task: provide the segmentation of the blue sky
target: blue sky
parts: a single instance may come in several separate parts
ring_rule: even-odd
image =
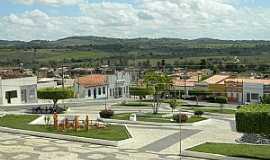
[[[188,38],[190,39],[202,37],[225,39],[270,39],[270,0],[53,0],[0,0],[0,38],[10,40],[23,40],[44,39],[53,40],[67,36],[82,35],[88,35],[105,36],[126,38],[145,37],[157,38],[162,37]]]

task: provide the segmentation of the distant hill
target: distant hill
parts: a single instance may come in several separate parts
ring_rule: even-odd
[[[17,41],[10,41],[0,40],[0,49],[13,49],[20,50],[43,49],[59,50],[80,51],[90,51],[106,53],[108,55],[117,56],[142,55],[146,55],[151,58],[156,55],[170,55],[171,57],[182,56],[198,56],[233,55],[237,56],[248,55],[252,55],[269,54],[270,48],[270,41],[262,41],[258,40],[254,41],[250,40],[235,41],[231,40],[223,40],[207,38],[202,38],[191,40],[186,39],[170,38],[157,38],[159,39],[143,38],[125,39],[117,38],[99,37],[91,36],[75,36],[61,39],[54,41],[38,40],[34,40],[29,42]]]
[[[61,39],[54,41],[38,40],[34,40],[29,42],[19,41],[12,41],[0,40],[0,47],[3,48],[15,47],[18,48],[23,47],[54,48],[73,46],[99,45],[122,45],[135,46],[139,48],[143,46],[145,47],[156,46],[174,46],[176,45],[184,47],[189,47],[199,45],[205,45],[200,47],[212,48],[210,46],[216,44],[222,45],[226,44],[246,46],[247,45],[264,44],[270,45],[270,41],[251,41],[245,40],[241,41],[223,40],[207,38],[201,38],[192,40],[172,38],[161,38],[157,39],[143,38],[128,39],[112,38],[105,37],[85,36],[75,36],[73,37],[69,37]]]

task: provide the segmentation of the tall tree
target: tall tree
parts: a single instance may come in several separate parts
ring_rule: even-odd
[[[167,91],[170,87],[172,83],[172,82],[171,78],[166,75],[167,74],[161,73],[153,72],[149,72],[145,74],[144,78],[144,82],[146,86],[146,87],[150,88],[150,87],[154,89],[153,96],[153,103],[154,101],[153,108],[153,113],[156,114],[158,113],[158,110],[160,106],[160,101],[161,95]]]

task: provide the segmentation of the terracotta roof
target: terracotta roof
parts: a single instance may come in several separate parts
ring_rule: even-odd
[[[0,71],[0,75],[1,79],[9,79],[18,78],[31,77],[31,75],[27,75],[23,70],[19,69],[5,69],[7,70],[1,69]]]
[[[203,81],[209,84],[217,84],[221,83],[225,80],[231,76],[229,75],[215,75]]]
[[[270,85],[270,79],[255,79],[241,78],[237,78],[233,79],[226,79],[226,83],[227,81],[240,82],[251,83],[255,83],[267,85]]]
[[[87,87],[102,86],[107,84],[107,79],[105,75],[101,75],[95,74],[97,75],[91,75],[83,77],[80,77],[79,80],[79,84],[83,86]],[[78,84],[78,79],[77,82]]]

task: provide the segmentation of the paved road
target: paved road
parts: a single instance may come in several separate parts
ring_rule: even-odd
[[[198,102],[199,105],[213,107],[220,107],[220,104],[216,103],[201,102]],[[234,109],[239,105],[235,104],[224,104],[224,106],[223,104],[224,108],[229,108],[227,109],[231,108],[229,109]],[[197,102],[196,101],[184,100],[182,101],[186,103],[189,105],[197,105]]]
[[[78,143],[52,139],[44,138],[40,138],[32,136],[21,135],[17,135],[5,133],[0,133],[0,160],[94,160],[98,159],[109,160],[146,160],[176,160],[181,158],[174,155],[164,154],[154,154],[139,150],[118,148],[116,147],[109,147],[84,143]],[[182,158],[184,160],[198,160],[191,158]]]

